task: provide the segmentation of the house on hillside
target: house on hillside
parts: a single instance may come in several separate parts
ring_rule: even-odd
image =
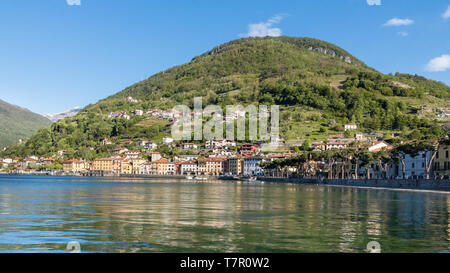
[[[369,152],[378,152],[384,149],[388,150],[392,150],[393,148],[393,146],[383,141],[377,141],[369,144],[368,149]]]
[[[356,130],[358,128],[356,124],[345,124],[344,127],[345,131],[354,130]]]
[[[345,149],[347,146],[347,144],[342,142],[330,142],[325,145],[325,150],[341,149]]]

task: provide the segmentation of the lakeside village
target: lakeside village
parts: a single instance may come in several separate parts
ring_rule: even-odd
[[[289,178],[370,179],[449,179],[450,170],[449,143],[448,136],[439,142],[419,145],[413,140],[394,146],[382,140],[383,136],[375,133],[359,133],[357,124],[346,124],[342,126],[347,133],[331,136],[326,142],[306,143],[294,143],[278,138],[269,143],[258,142],[252,143],[239,143],[224,139],[217,139],[194,143],[178,141],[166,136],[159,144],[146,139],[118,140],[103,139],[97,146],[107,146],[112,152],[111,156],[90,161],[80,158],[69,158],[63,149],[48,158],[42,158],[35,156],[8,158],[0,158],[0,174],[35,174],[89,176],[173,176],[204,179],[221,177],[244,178],[254,179],[258,177]],[[147,115],[154,118],[175,121],[177,114],[174,110],[153,109],[148,111],[136,110],[129,114],[137,116]],[[130,115],[123,112],[109,112],[108,119],[122,118],[130,119]],[[245,111],[234,113],[233,120],[245,115]],[[276,153],[266,151],[273,151],[273,145],[278,148]],[[137,102],[131,96],[126,101]],[[174,149],[182,153],[171,153]]]
[[[34,174],[88,176],[176,176],[195,179],[220,178],[230,177],[238,179],[263,177],[290,178],[296,177],[303,178],[354,179],[362,178],[367,179],[448,179],[450,167],[449,145],[438,145],[436,151],[419,151],[412,155],[405,153],[397,157],[400,160],[394,161],[396,149],[386,142],[378,140],[372,141],[361,134],[355,134],[354,139],[332,139],[328,142],[313,143],[307,152],[265,153],[263,148],[268,143],[247,143],[241,144],[225,139],[210,140],[202,144],[182,142],[176,143],[171,137],[164,137],[161,144],[142,139],[136,141],[126,140],[121,143],[133,149],[123,147],[113,148],[114,155],[89,161],[82,159],[67,159],[64,151],[60,151],[51,158],[41,158],[34,156],[23,158],[0,158],[0,174]],[[155,151],[160,146],[185,150],[186,154],[169,157],[168,155]],[[103,139],[99,145],[114,145],[110,139]],[[347,124],[345,129],[352,130],[356,128],[356,124]],[[356,160],[355,147],[360,155]]]

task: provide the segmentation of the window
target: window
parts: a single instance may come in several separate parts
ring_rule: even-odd
[[[449,158],[449,150],[447,150],[446,153],[446,158]]]

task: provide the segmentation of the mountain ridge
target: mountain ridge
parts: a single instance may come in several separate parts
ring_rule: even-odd
[[[58,113],[53,113],[43,114],[43,116],[53,122],[57,122],[59,120],[63,119],[67,117],[71,117],[76,115],[82,108],[78,106],[71,109]]]
[[[359,129],[365,131],[378,131],[385,134],[396,133],[405,138],[428,132],[441,124],[433,113],[441,107],[450,107],[450,86],[420,76],[396,73],[385,75],[370,67],[343,49],[327,42],[309,38],[283,37],[265,38],[243,38],[220,45],[194,58],[190,62],[164,70],[117,93],[84,108],[75,116],[58,121],[48,130],[42,130],[31,138],[26,144],[11,150],[10,153],[23,154],[45,151],[68,150],[68,155],[86,158],[108,155],[108,149],[99,145],[101,139],[110,138],[119,146],[121,140],[139,138],[160,139],[167,130],[161,123],[152,121],[150,117],[130,114],[135,110],[168,109],[180,104],[192,106],[194,97],[203,97],[204,105],[211,104],[225,105],[236,104],[279,104],[282,111],[281,135],[286,139],[299,140],[326,140],[329,135],[343,133],[342,125],[350,122],[358,124]],[[109,113],[114,111],[125,112],[131,115],[130,120],[109,117]],[[422,114],[418,112],[425,103],[431,110]]]
[[[25,140],[39,129],[39,128],[48,126],[49,127],[51,123],[48,119],[38,114],[32,112],[28,109],[16,105],[10,104],[0,99],[0,150],[7,146],[17,143],[20,140]]]

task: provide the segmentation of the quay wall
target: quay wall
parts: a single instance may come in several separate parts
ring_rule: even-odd
[[[288,178],[271,178],[261,177],[257,180],[268,182],[287,183],[301,184],[320,185],[342,186],[365,187],[372,187],[387,188],[404,189],[427,190],[446,191],[450,191],[450,180],[428,180],[424,179],[420,180],[394,180],[382,179],[374,180],[362,179],[358,180],[346,179],[326,179],[322,180],[318,179],[310,179]]]

